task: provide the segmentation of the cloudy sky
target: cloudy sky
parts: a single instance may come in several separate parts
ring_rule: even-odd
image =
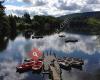
[[[100,11],[100,0],[6,0],[4,4],[6,7],[6,12],[7,14],[11,14],[20,16],[24,14],[24,12],[29,12],[29,13],[31,16],[36,15],[46,15],[59,16],[73,13],[82,12],[96,11]]]

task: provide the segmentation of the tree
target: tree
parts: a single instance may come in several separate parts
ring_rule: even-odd
[[[33,23],[32,21],[31,27],[35,32],[41,30],[41,27],[39,22],[35,21]]]
[[[30,24],[31,23],[31,19],[29,14],[27,13],[25,13],[23,17],[25,23],[29,23]]]
[[[23,32],[26,28],[25,24],[23,23],[18,23],[17,25],[17,29],[19,32]]]
[[[5,37],[9,37],[9,26],[8,21],[5,16],[4,9],[3,5],[1,4],[5,1],[0,1],[0,39],[4,39]]]
[[[1,4],[5,1],[0,1],[0,17],[4,16],[5,15],[4,11],[5,7]]]

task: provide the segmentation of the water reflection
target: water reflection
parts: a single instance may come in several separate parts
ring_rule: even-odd
[[[2,50],[6,49],[8,42],[8,38],[5,37],[4,39],[0,38],[0,51],[4,51]]]
[[[85,60],[85,64],[83,68],[83,71],[78,71],[75,69],[70,73],[69,73],[65,71],[63,72],[67,74],[66,75],[68,80],[83,80],[85,77],[87,80],[91,80],[93,79],[88,79],[88,76],[86,75],[92,75],[96,76],[92,72],[97,69],[100,68],[100,48],[97,47],[98,43],[97,45],[98,40],[96,39],[99,37],[95,36],[92,36],[78,35],[63,33],[66,36],[63,38],[59,37],[59,34],[55,34],[50,36],[44,36],[44,38],[40,39],[26,39],[20,35],[13,41],[9,40],[9,42],[7,46],[8,47],[3,50],[5,51],[0,52],[0,80],[31,80],[40,80],[41,78],[41,76],[38,77],[38,79],[37,79],[37,75],[32,76],[34,75],[30,72],[21,74],[16,73],[16,65],[22,62],[23,62],[24,58],[27,57],[28,54],[26,53],[29,51],[33,48],[38,48],[44,52],[45,53],[50,51],[50,50],[56,53],[58,55],[56,56],[62,57],[64,56],[77,57],[81,58]],[[70,36],[73,37],[73,36],[77,38],[79,41],[76,43],[65,43],[65,39]],[[1,45],[0,45],[0,46],[4,47]],[[96,80],[98,80],[97,78]]]

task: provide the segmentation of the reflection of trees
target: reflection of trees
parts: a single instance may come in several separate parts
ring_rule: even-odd
[[[98,35],[96,40],[96,44],[99,49],[100,47],[100,35]]]
[[[13,40],[14,40],[17,35],[16,25],[16,21],[15,20],[12,16],[13,15],[9,16],[9,20],[10,30],[10,39]]]
[[[6,37],[4,39],[0,38],[0,51],[4,51],[2,50],[6,49],[8,42],[9,39]]]
[[[27,30],[26,30],[22,33],[25,38],[28,39],[30,38],[33,33],[34,32],[30,29],[29,29]]]

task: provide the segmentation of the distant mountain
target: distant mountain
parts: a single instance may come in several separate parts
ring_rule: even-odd
[[[99,18],[100,20],[100,11],[96,11],[94,12],[90,12],[78,13],[70,14],[58,17],[60,18],[58,19],[63,19],[63,20],[67,18],[74,17],[88,17],[86,18],[92,17]]]
[[[63,30],[67,32],[75,33],[88,34],[95,34],[93,35],[98,34],[100,34],[100,11],[95,11],[97,12],[91,12],[79,13],[71,14],[59,17],[59,19],[63,20],[63,24],[62,22],[63,26],[64,29]]]

